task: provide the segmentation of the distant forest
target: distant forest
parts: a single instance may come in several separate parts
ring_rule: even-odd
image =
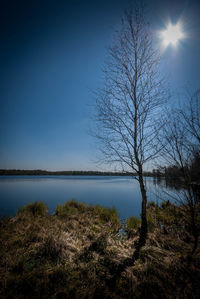
[[[158,167],[157,169],[153,169],[152,172],[148,171],[144,172],[144,176],[148,176],[152,177],[161,178],[163,177],[169,180],[180,180],[183,176],[182,172],[190,173],[190,178],[192,182],[196,182],[200,183],[200,155],[197,151],[194,155],[192,160],[189,165],[187,165],[182,168],[177,165],[172,165],[164,167]],[[13,175],[68,175],[74,175],[85,176],[89,175],[98,176],[131,176],[135,177],[138,174],[131,172],[123,172],[89,171],[59,171],[35,170],[30,170],[10,169],[0,169],[0,176],[8,175],[6,176]]]
[[[39,175],[43,176],[48,175],[64,175],[68,176],[72,175],[87,176],[132,176],[134,177],[138,175],[135,173],[127,172],[123,172],[89,171],[55,171],[39,170],[41,169],[35,170],[31,170],[9,169],[0,169],[0,176],[19,175],[35,175],[35,176]],[[169,180],[174,180],[181,179],[182,177],[182,169],[176,165],[171,165],[173,166],[163,167],[158,167],[157,169],[153,169],[152,171],[153,172],[149,171],[144,172],[144,176],[154,177],[159,178],[165,178]],[[200,156],[197,152],[190,166],[188,171],[190,172],[193,183],[194,181],[199,182],[200,174]]]
[[[191,159],[190,163],[182,167],[176,164],[164,167],[158,167],[157,169],[153,169],[152,172],[148,171],[144,172],[144,176],[148,176],[160,178],[163,177],[169,180],[178,180],[182,178],[184,173],[190,174],[190,181],[193,182],[200,183],[200,152],[195,152],[192,159]],[[0,176],[7,175],[74,175],[85,176],[89,175],[98,176],[137,176],[137,174],[132,172],[123,172],[89,171],[59,171],[35,170],[30,170],[10,169],[0,169]]]
[[[10,169],[0,169],[0,175],[88,175],[111,176],[135,176],[135,174],[131,173],[114,172],[110,172],[92,171],[55,171],[37,170],[28,170]]]

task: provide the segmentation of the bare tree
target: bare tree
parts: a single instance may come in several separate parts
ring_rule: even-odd
[[[190,139],[190,143],[193,142],[193,144],[200,144],[200,89],[198,89],[191,97],[187,98],[187,101],[182,109],[179,110],[179,112],[182,117],[182,122],[184,127],[188,134]]]
[[[133,11],[126,13],[122,21],[122,28],[117,34],[113,46],[109,48],[107,64],[104,70],[105,78],[105,84],[103,88],[98,90],[96,100],[97,113],[96,117],[97,125],[97,131],[96,136],[100,141],[100,147],[102,155],[104,161],[120,166],[121,170],[137,174],[136,179],[138,180],[142,197],[141,222],[140,235],[133,258],[137,259],[141,247],[145,245],[147,236],[147,224],[146,211],[147,197],[143,174],[144,169],[144,165],[156,158],[160,150],[155,141],[159,127],[157,120],[161,105],[163,104],[165,96],[163,87],[163,83],[160,77],[158,68],[159,64],[159,57],[152,44],[152,36],[149,26],[144,19],[143,8],[137,7]]]
[[[199,225],[198,221],[200,204],[199,196],[194,191],[194,187],[193,183],[194,177],[194,169],[199,160],[200,148],[200,135],[199,110],[195,110],[200,106],[200,100],[199,93],[196,92],[182,109],[175,109],[171,111],[166,115],[166,119],[163,121],[162,134],[160,137],[160,142],[163,146],[162,152],[164,160],[168,166],[175,166],[180,172],[182,184],[184,188],[181,193],[181,195],[178,195],[177,200],[181,205],[185,214],[184,219],[192,234],[194,240],[193,244],[192,255],[196,250],[198,245],[199,231]]]

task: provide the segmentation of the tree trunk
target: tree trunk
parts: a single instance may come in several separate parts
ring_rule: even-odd
[[[140,189],[142,197],[142,201],[141,218],[141,223],[139,239],[136,245],[136,249],[133,256],[134,260],[137,260],[139,256],[139,252],[142,247],[146,244],[147,233],[148,229],[147,224],[146,209],[147,201],[146,190],[144,185],[143,176],[141,175],[139,175],[139,179]]]

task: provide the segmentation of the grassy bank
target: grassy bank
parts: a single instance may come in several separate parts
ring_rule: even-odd
[[[134,217],[129,218],[123,228],[120,222],[116,210],[71,201],[62,206],[57,206],[55,215],[48,215],[45,203],[36,203],[25,206],[12,219],[2,219],[0,223],[0,244],[1,248],[0,259],[0,298],[7,298],[199,298],[200,292],[200,252],[199,247],[192,256],[193,239],[185,219],[185,211],[181,208],[167,202],[160,207],[151,202],[148,206],[148,220],[149,232],[146,246],[140,251],[140,257],[135,263],[131,263],[135,242],[137,242],[140,220]]]

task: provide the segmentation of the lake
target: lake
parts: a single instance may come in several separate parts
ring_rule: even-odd
[[[141,198],[138,181],[131,177],[119,176],[0,176],[0,216],[11,216],[15,214],[18,209],[29,203],[36,201],[41,201],[45,202],[49,210],[49,213],[54,213],[55,209],[58,204],[62,204],[68,200],[75,199],[80,202],[85,202],[89,204],[96,204],[108,207],[116,207],[116,208],[121,219],[124,219],[130,216],[139,216],[141,207]],[[146,177],[145,180],[148,192],[148,201],[154,201],[158,202],[163,196],[163,190],[171,191],[162,180],[158,182],[154,179],[150,177]]]

